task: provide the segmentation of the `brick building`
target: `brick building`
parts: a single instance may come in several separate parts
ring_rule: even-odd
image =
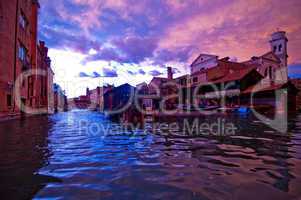
[[[50,106],[48,110],[48,105],[51,106],[52,102],[53,88],[52,90],[53,82],[53,78],[54,74],[51,68],[51,61],[49,57],[48,56],[48,49],[45,45],[45,42],[41,41],[40,41],[38,45],[37,52],[37,63],[38,69],[47,74],[46,76],[44,75],[38,75],[34,76],[35,86],[30,89],[34,90],[34,94],[32,98],[31,97],[32,105],[36,108],[44,108],[49,112],[51,112],[51,108]]]
[[[89,88],[86,88],[86,94],[84,95],[82,95],[78,97],[73,98],[68,100],[69,107],[72,109],[89,109],[91,106],[91,92]]]
[[[106,85],[102,87],[99,87],[99,86],[94,89],[89,91],[89,95],[91,103],[90,108],[92,110],[101,111],[101,113],[104,109],[104,94],[108,91],[112,90],[115,87],[111,85]]]
[[[47,112],[48,99],[47,94],[53,92],[49,89],[48,82],[52,83],[53,74],[50,65],[50,60],[47,55],[47,49],[42,41],[39,45],[38,42],[37,34],[38,30],[38,11],[40,6],[38,0],[12,0],[8,1],[0,1],[0,77],[0,116],[18,116],[21,111],[26,112],[25,106],[35,108],[46,108],[44,112]],[[21,74],[24,75],[26,71],[31,70],[38,73],[38,69],[42,69],[46,71],[43,78],[37,75],[30,75],[20,79]],[[14,95],[16,89],[20,91],[20,95]],[[52,74],[48,75],[48,71]]]

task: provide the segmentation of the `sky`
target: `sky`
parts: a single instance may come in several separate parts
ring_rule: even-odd
[[[166,77],[166,66],[172,66],[176,77],[188,73],[191,62],[201,53],[205,53],[217,55],[221,58],[228,56],[233,60],[242,61],[247,60],[254,56],[259,56],[270,51],[269,41],[271,33],[280,30],[286,31],[288,39],[289,73],[291,77],[301,77],[301,0],[254,0],[250,1],[244,0],[58,0],[40,0],[39,25],[39,38],[45,41],[48,47],[56,82],[64,89],[69,97],[74,97],[85,93],[87,87],[93,90],[97,85],[110,84],[119,85],[125,83],[135,85],[142,82],[148,82],[155,76]]]

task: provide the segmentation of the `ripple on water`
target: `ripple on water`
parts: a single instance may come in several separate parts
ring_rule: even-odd
[[[103,132],[93,134],[86,132],[90,124],[100,124],[110,127],[120,126],[105,119],[103,115],[86,111],[75,111],[77,112],[59,113],[49,117],[40,117],[22,122],[14,121],[4,124],[0,124],[0,130],[10,130],[8,134],[0,134],[0,192],[10,199],[29,199],[33,198],[56,199],[198,199],[238,199],[253,198],[255,194],[257,200],[269,198],[296,199],[301,196],[301,163],[301,116],[297,117],[289,123],[292,128],[288,134],[283,135],[266,127],[259,121],[251,117],[228,116],[227,118],[239,127],[238,132],[232,136],[217,137],[205,136],[194,137],[178,135],[164,136],[153,130],[148,123],[146,130],[146,135],[144,130],[112,132],[104,137]],[[39,178],[34,178],[36,173],[47,177]],[[209,122],[217,119],[208,117],[204,120]],[[79,124],[83,119],[85,124]]]

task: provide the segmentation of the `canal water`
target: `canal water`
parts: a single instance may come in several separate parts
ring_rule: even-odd
[[[289,130],[285,134],[275,131],[249,115],[225,116],[227,123],[233,122],[237,128],[234,134],[209,135],[205,134],[194,135],[172,134],[164,134],[164,129],[155,130],[151,124],[142,129],[126,129],[118,124],[108,121],[102,114],[86,111],[73,111],[49,116],[32,117],[22,121],[17,120],[0,124],[0,199],[152,199],[257,199],[301,199],[301,115],[294,116],[289,119]],[[205,118],[209,122],[214,122],[215,118]]]

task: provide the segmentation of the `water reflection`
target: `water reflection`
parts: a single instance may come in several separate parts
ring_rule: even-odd
[[[59,181],[54,178],[41,175],[37,173],[39,169],[48,164],[48,159],[51,154],[51,149],[48,148],[48,133],[52,126],[52,122],[48,120],[48,117],[34,117],[29,120],[21,121],[11,121],[0,124],[0,128],[1,132],[0,137],[0,193],[2,199],[29,199],[33,197],[35,193],[45,186],[48,182],[55,181]]]
[[[287,134],[281,134],[267,127],[251,116],[224,116],[227,122],[234,122],[238,129],[235,135],[223,136],[210,135],[200,136],[182,135],[176,132],[172,134],[162,134],[162,130],[153,130],[152,124],[147,124],[144,130],[130,130],[118,129],[120,125],[109,121],[100,114],[84,111],[76,111],[67,113],[60,113],[49,118],[45,117],[33,118],[24,122],[17,121],[1,124],[0,157],[1,194],[8,198],[29,199],[35,194],[34,198],[101,199],[229,199],[295,199],[301,197],[301,121],[301,116],[291,117],[289,125],[290,129]],[[199,120],[210,122],[216,122],[216,116],[211,116]],[[101,123],[102,128],[94,126]],[[103,134],[110,129],[110,134]]]

